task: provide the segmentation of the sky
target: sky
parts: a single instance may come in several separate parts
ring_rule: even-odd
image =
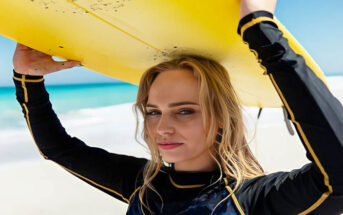
[[[286,27],[315,60],[326,75],[343,75],[343,12],[342,14],[343,0],[333,0],[327,1],[313,0],[309,1],[301,0],[279,0],[276,8],[275,15]],[[47,75],[45,79],[47,85],[54,84],[89,83],[119,82],[117,80],[105,76],[82,67],[78,67]],[[17,43],[0,35],[0,86],[13,86],[12,75],[12,57]],[[0,19],[0,22],[5,21]]]

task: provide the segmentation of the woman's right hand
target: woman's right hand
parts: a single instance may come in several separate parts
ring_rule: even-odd
[[[81,64],[80,62],[72,60],[68,60],[63,62],[57,62],[52,59],[52,56],[43,53],[21,44],[17,43],[16,49],[13,58],[13,62],[14,70],[18,73],[26,75],[40,76],[58,71],[76,66],[80,66]]]

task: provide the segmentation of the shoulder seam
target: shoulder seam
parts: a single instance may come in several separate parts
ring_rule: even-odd
[[[239,202],[230,186],[228,184],[227,178],[224,177],[223,179],[224,179],[226,189],[228,190],[231,195],[231,197],[233,200],[236,207],[240,213],[241,215],[245,215],[245,214],[240,204],[239,203]]]
[[[135,188],[137,189],[131,194],[129,198],[128,203],[131,202],[132,197],[133,197],[138,190],[140,190],[141,186],[137,187],[139,188]]]

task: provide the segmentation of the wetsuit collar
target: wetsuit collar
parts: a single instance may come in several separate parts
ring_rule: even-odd
[[[175,187],[180,188],[193,188],[202,187],[206,185],[208,185],[216,181],[220,175],[220,173],[219,169],[217,169],[213,171],[208,172],[196,171],[176,171],[173,163],[168,169],[169,177],[170,181]]]

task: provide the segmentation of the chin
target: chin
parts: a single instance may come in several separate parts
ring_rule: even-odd
[[[174,159],[169,158],[165,158],[162,156],[163,161],[169,163],[175,163],[176,160]]]
[[[163,156],[162,154],[162,158],[164,162],[171,163],[176,163],[182,161],[182,159],[173,157],[171,156]]]

